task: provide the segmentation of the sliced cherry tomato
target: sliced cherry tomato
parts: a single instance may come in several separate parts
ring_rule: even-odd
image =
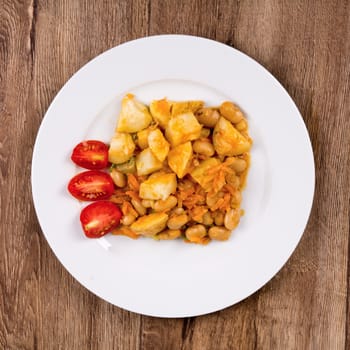
[[[107,199],[111,196],[114,191],[114,184],[112,179],[109,174],[100,171],[94,170],[86,171],[78,174],[71,179],[68,185],[68,190],[73,196],[79,200],[86,201],[93,201]]]
[[[93,140],[87,140],[89,141],[84,141],[78,144],[74,149],[71,156],[72,161],[81,167],[92,170],[101,169],[106,168],[108,164],[108,146],[101,141]]]
[[[85,235],[90,238],[98,238],[106,234],[118,226],[122,215],[121,211],[117,205],[111,202],[107,201],[99,201],[90,204],[83,209],[80,215],[80,219]]]

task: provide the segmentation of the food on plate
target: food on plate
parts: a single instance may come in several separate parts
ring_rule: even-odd
[[[164,212],[156,212],[158,213],[153,213],[146,215],[140,216],[136,221],[131,224],[130,228],[137,234],[141,234],[145,236],[153,236],[162,231],[166,226],[168,219],[168,215]]]
[[[71,157],[72,161],[79,166],[87,169],[94,170],[103,169],[107,167],[108,163],[108,146],[104,143],[100,141],[94,140],[87,140],[89,141],[84,141],[78,144],[73,150]]]
[[[181,114],[177,115],[171,118],[168,123],[165,130],[165,135],[173,147],[189,141],[195,140],[199,138],[202,127],[192,112],[188,112]]]
[[[149,147],[152,152],[156,157],[159,161],[163,162],[166,158],[168,154],[170,147],[169,143],[168,143],[160,129],[156,128],[156,129],[150,131],[148,135],[148,139],[147,139]]]
[[[168,165],[172,170],[181,180],[187,172],[190,165],[193,154],[193,148],[191,143],[189,141],[172,148],[168,155]]]
[[[143,175],[147,175],[152,173],[162,168],[162,163],[155,155],[151,150],[149,147],[140,152],[136,157],[136,167],[137,173],[139,176]]]
[[[107,173],[101,171],[95,170],[90,170],[78,174],[71,179],[68,185],[68,189],[72,196],[79,200],[84,201],[95,201],[99,200],[108,199],[114,192],[114,184],[111,176]]]
[[[133,133],[144,129],[151,123],[152,119],[147,107],[135,99],[132,94],[128,94],[122,99],[122,104],[121,111],[119,117],[119,122],[117,128],[117,132]]]
[[[237,227],[244,212],[241,207],[243,190],[245,186],[250,163],[250,150],[252,142],[248,132],[248,121],[237,105],[229,101],[225,101],[219,106],[211,107],[198,100],[176,101],[165,99],[151,101],[149,106],[137,100],[133,94],[127,94],[122,100],[121,109],[116,127],[111,139],[109,147],[98,141],[85,141],[76,146],[71,157],[77,165],[91,169],[105,169],[109,161],[109,174],[103,171],[95,170],[86,171],[73,177],[68,186],[69,192],[76,198],[83,201],[95,201],[82,210],[80,217],[83,229],[87,237],[100,237],[109,232],[116,235],[123,235],[135,239],[142,236],[160,240],[183,238],[185,242],[208,244],[211,240],[224,241],[229,239],[233,230]]]
[[[203,101],[172,101],[165,98],[151,102],[148,109],[146,105],[140,102],[131,94],[127,94],[122,103],[122,110],[117,123],[116,133],[123,131],[125,137],[129,136],[135,143],[135,149],[127,155],[130,159],[125,163],[125,158],[111,160],[111,175],[116,186],[114,193],[109,200],[120,205],[123,215],[121,223],[112,233],[137,238],[141,236],[151,237],[157,240],[174,239],[181,237],[188,242],[206,244],[212,240],[223,241],[229,239],[231,233],[238,225],[243,212],[241,208],[242,194],[245,184],[250,162],[250,150],[252,141],[248,133],[248,123],[242,111],[232,102],[226,101],[217,107],[206,107]],[[138,108],[137,117],[132,116],[132,108],[129,108],[127,121],[137,120],[134,127],[125,128],[125,100],[131,105],[143,106]],[[119,167],[131,161],[133,165],[123,168]],[[144,116],[139,113],[141,109]]]
[[[158,173],[154,173],[147,179],[142,182],[139,187],[139,191],[138,195],[143,199],[154,200],[164,200],[168,198],[172,193],[175,193],[177,184],[176,175],[171,173],[156,172]]]
[[[80,217],[81,224],[84,232],[87,237],[92,238],[98,238],[108,233],[112,230],[119,225],[122,214],[118,206],[113,203],[109,201],[102,201],[102,200],[90,204],[84,208],[81,212]]]
[[[127,162],[132,156],[135,149],[135,145],[133,140],[130,134],[125,133],[115,132],[115,133],[111,141],[108,153],[108,160],[112,163],[117,164],[121,164]]]
[[[245,153],[249,151],[251,144],[249,140],[245,137],[234,127],[232,123],[223,117],[221,117],[216,124],[213,133],[213,143],[215,150],[219,155],[226,156],[231,156],[240,155]]]
[[[190,112],[194,112],[201,108],[204,104],[203,101],[170,101],[165,98],[160,100],[155,100],[150,103],[150,111],[154,121],[159,124],[161,128],[165,129],[167,126],[170,119],[175,116],[183,113]]]

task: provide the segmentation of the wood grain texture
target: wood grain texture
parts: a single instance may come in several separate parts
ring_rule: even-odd
[[[345,0],[295,1],[262,0],[222,1],[151,1],[9,0],[0,0],[0,308],[0,349],[9,349],[284,349],[350,349],[349,272],[350,106],[349,101],[350,67],[350,2]],[[30,181],[31,156],[36,134],[45,112],[56,93],[77,69],[103,51],[128,40],[144,36],[165,33],[182,33],[202,36],[223,42],[248,54],[266,67],[286,88],[296,103],[308,128],[314,149],[316,169],[316,189],[313,210],[303,238],[293,256],[272,281],[245,301],[217,313],[188,319],[161,319],[137,315],[110,305],[96,297],[79,285],[61,266],[44,239],[36,218],[31,198]]]

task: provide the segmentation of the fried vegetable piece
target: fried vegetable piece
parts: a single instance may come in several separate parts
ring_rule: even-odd
[[[169,143],[168,143],[163,134],[159,128],[150,131],[148,135],[148,143],[151,150],[158,160],[162,162],[165,160],[168,154],[170,147]]]
[[[164,129],[166,128],[171,117],[190,112],[195,112],[203,106],[205,102],[197,100],[185,101],[179,101],[181,102],[173,101],[168,101],[165,97],[164,99],[152,101],[150,105],[150,111],[155,121]]]
[[[164,129],[165,129],[171,117],[171,104],[165,97],[164,99],[152,101],[150,105],[150,111],[155,121]]]
[[[153,153],[150,148],[147,148],[142,151],[136,156],[136,165],[137,173],[139,176],[146,175],[150,174],[162,168],[162,164]]]
[[[210,158],[203,161],[193,170],[192,170],[190,174],[194,180],[198,183],[206,190],[211,187],[212,180],[214,179],[215,174],[208,174],[208,171],[212,168],[220,164],[221,163],[219,159],[215,158]]]
[[[133,155],[135,149],[135,145],[132,138],[130,134],[116,132],[113,137],[111,141],[108,153],[108,161],[115,164],[119,164],[127,162]]]
[[[138,234],[140,234],[146,236],[153,236],[162,231],[163,231],[166,226],[167,221],[169,216],[165,213],[152,213],[148,215],[146,215],[141,217],[137,220],[130,226],[131,230],[132,230]]]
[[[138,132],[137,133],[137,142],[138,146],[142,149],[147,149],[145,148],[149,147],[148,140],[148,136],[151,130],[150,128],[147,128],[142,130]]]
[[[190,141],[187,142],[179,145],[175,147],[169,152],[168,157],[168,162],[169,166],[176,174],[179,178],[183,178],[186,174],[191,161],[191,158],[193,153],[192,149],[192,145]]]
[[[201,108],[203,107],[204,103],[203,101],[197,100],[190,100],[192,101],[188,101],[174,102],[176,101],[171,102],[171,115],[174,116],[185,113],[190,112],[195,112]]]
[[[172,173],[164,173],[160,172],[151,175],[148,179],[141,183],[139,192],[139,196],[143,199],[156,200],[165,200],[171,195],[169,194],[175,193],[177,185],[176,175]]]
[[[127,94],[122,101],[122,105],[117,128],[117,131],[120,132],[134,133],[139,131],[148,127],[152,120],[152,116],[149,112],[147,107],[135,99],[133,94]]]
[[[199,123],[197,119],[191,111],[187,113],[178,115],[170,119],[166,128],[165,134],[167,139],[171,144],[174,147],[182,143],[189,141],[194,140],[200,137],[202,127]]]
[[[222,156],[231,156],[240,155],[244,153],[249,151],[251,146],[251,141],[244,137],[228,120],[221,116],[214,129],[213,136],[213,141],[214,147],[217,153]]]

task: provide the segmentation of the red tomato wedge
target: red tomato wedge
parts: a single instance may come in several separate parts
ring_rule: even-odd
[[[117,205],[111,202],[107,201],[99,201],[90,204],[83,209],[80,215],[80,219],[85,235],[90,238],[97,238],[101,237],[109,232],[118,226],[122,215],[121,211]]]
[[[88,169],[93,170],[106,168],[108,164],[108,146],[101,141],[93,140],[87,140],[89,141],[84,141],[78,144],[74,149],[71,156],[72,161],[79,166]]]
[[[94,170],[86,171],[78,174],[71,179],[68,185],[68,189],[72,196],[79,200],[84,201],[93,201],[107,199],[111,196],[114,191],[114,184],[112,179],[109,174],[100,171]]]

